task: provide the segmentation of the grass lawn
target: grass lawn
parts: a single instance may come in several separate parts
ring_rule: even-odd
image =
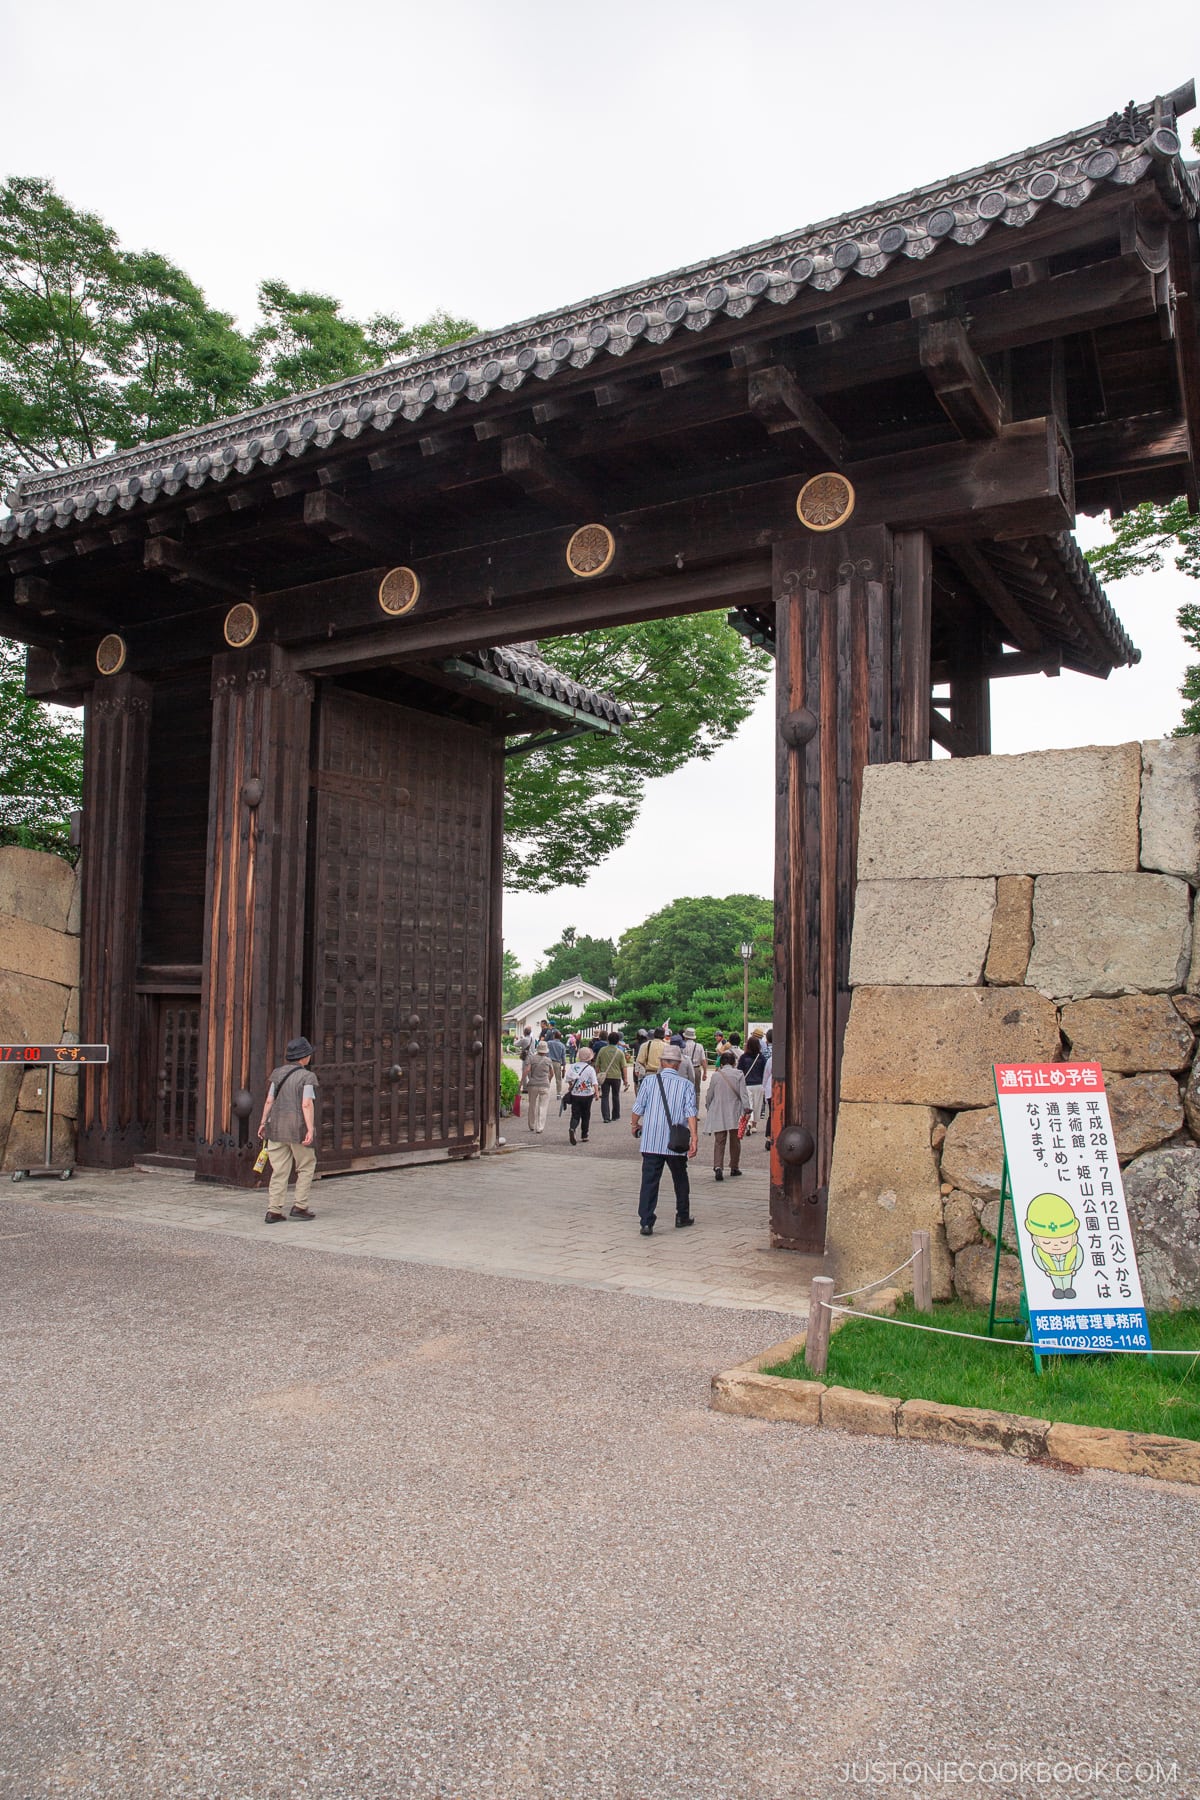
[[[1197,1356],[1154,1359],[1129,1355],[1063,1355],[1044,1358],[1042,1375],[1035,1372],[1030,1351],[963,1341],[900,1328],[885,1322],[851,1319],[831,1336],[825,1383],[901,1397],[988,1408],[1062,1421],[1200,1440],[1200,1311],[1149,1314],[1151,1342],[1156,1349],[1197,1348]],[[955,1302],[935,1304],[933,1316],[918,1314],[907,1297],[895,1316],[957,1331],[986,1334],[987,1313]],[[801,1354],[764,1373],[812,1380]],[[997,1335],[1020,1341],[1022,1329],[998,1325]]]

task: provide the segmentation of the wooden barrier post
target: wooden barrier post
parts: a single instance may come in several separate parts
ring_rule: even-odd
[[[918,1230],[913,1233],[914,1260],[913,1265],[913,1296],[916,1310],[925,1313],[932,1313],[932,1289],[931,1236],[928,1230]]]
[[[810,1372],[815,1375],[825,1374],[832,1316],[829,1309],[833,1288],[833,1280],[827,1277],[817,1277],[812,1280],[805,1352],[805,1361]]]

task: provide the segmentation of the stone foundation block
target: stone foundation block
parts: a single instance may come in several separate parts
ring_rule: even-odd
[[[1079,1468],[1095,1468],[1148,1476],[1170,1481],[1200,1483],[1200,1442],[1068,1423],[1055,1423],[1050,1426],[1046,1444],[1046,1453],[1058,1461]]]
[[[938,878],[1064,872],[1135,871],[1138,867],[1142,747],[1134,743],[1024,754],[876,765],[864,771],[858,870],[860,880]],[[950,820],[954,828],[933,831],[930,822]],[[1046,830],[1045,819],[1054,819],[1054,830]]]
[[[59,1043],[61,1039],[69,989],[54,983],[0,969],[0,1043]],[[10,1064],[0,1066],[0,1149],[4,1145],[26,1070]]]
[[[944,1198],[943,1211],[944,1228],[948,1250],[954,1255],[972,1243],[978,1243],[981,1238],[980,1222],[969,1194],[955,1191]]]
[[[884,1276],[911,1257],[913,1230],[926,1229],[931,1233],[934,1292],[939,1297],[949,1296],[950,1266],[942,1225],[942,1205],[936,1158],[930,1140],[935,1117],[927,1106],[853,1105],[843,1102],[839,1111],[830,1179],[827,1253],[835,1263],[839,1292],[857,1288]],[[898,1278],[911,1289],[911,1269]]]
[[[1191,946],[1190,892],[1185,882],[1166,875],[1141,873],[1100,875],[1045,875],[1036,880],[1034,902],[1034,944],[1027,975],[1028,986],[1063,1000],[1136,992],[1166,992],[1185,983]]]
[[[1074,1001],[1062,1008],[1061,1025],[1071,1061],[1100,1062],[1106,1074],[1132,1074],[1158,1070],[1181,1071],[1189,1065],[1195,1036],[1169,996],[1156,993]]]
[[[0,1167],[5,1171],[41,1166],[44,1160],[44,1115],[17,1110],[12,1118]],[[75,1159],[75,1135],[74,1122],[56,1112],[53,1127],[52,1157],[55,1165],[72,1164]]]
[[[1050,1421],[986,1409],[958,1406],[912,1398],[900,1407],[897,1420],[897,1436],[914,1440],[986,1449],[1005,1454],[1028,1457],[1045,1455]]]
[[[820,1422],[824,1426],[862,1434],[895,1436],[898,1411],[902,1403],[899,1398],[834,1386],[825,1389],[821,1396]]]
[[[995,911],[995,882],[989,879],[869,881],[858,883],[850,970],[850,985],[977,985],[981,979]]]
[[[1200,738],[1185,737],[1148,740],[1142,744],[1142,775],[1140,829],[1142,867],[1180,877],[1195,885],[1200,879]]]
[[[1184,1144],[1159,1148],[1135,1159],[1125,1169],[1123,1181],[1133,1229],[1138,1265],[1147,1305],[1151,1310],[1200,1306],[1200,1147]]]
[[[47,1073],[43,1067],[28,1070],[21,1082],[17,1104],[19,1110],[44,1114]],[[55,1113],[72,1119],[77,1117],[82,1073],[65,1075],[56,1073],[54,1101]]]
[[[942,1180],[950,1182],[957,1188],[984,1200],[999,1199],[1004,1153],[998,1111],[994,1105],[986,1108],[959,1112],[948,1128],[942,1151]]]
[[[956,1110],[989,1106],[995,1099],[992,1063],[1053,1061],[1060,1051],[1057,1012],[1052,1002],[1030,989],[862,987],[854,992],[846,1033],[841,1092],[843,1100],[933,1106]]]
[[[812,1425],[821,1423],[820,1404],[825,1385],[816,1381],[799,1381],[750,1372],[731,1372],[712,1377],[710,1404],[714,1410],[740,1416],[749,1416]]]
[[[965,1247],[955,1258],[953,1280],[955,1293],[965,1304],[985,1309],[990,1305],[994,1258],[994,1242],[982,1242]],[[1005,1316],[1013,1316],[1019,1307],[1023,1288],[1019,1259],[1014,1255],[1001,1253],[997,1298],[998,1313]]]
[[[15,973],[53,982],[69,988],[79,982],[79,944],[77,939],[0,911],[0,967]]]
[[[0,911],[50,931],[63,932],[71,929],[69,922],[76,889],[76,871],[62,858],[53,854],[14,846],[2,846],[0,850]]]
[[[1140,1075],[1125,1079],[1118,1077],[1107,1080],[1106,1085],[1119,1163],[1125,1164],[1137,1155],[1162,1145],[1184,1128],[1184,1111],[1177,1080],[1170,1074],[1164,1072]]]
[[[1033,941],[1032,923],[1033,877],[1011,875],[998,878],[996,903],[983,979],[990,985],[1020,986],[1024,983]]]
[[[995,1240],[1000,1230],[1000,1203],[999,1198],[985,1202],[980,1215],[980,1224],[983,1232],[990,1241],[989,1248],[994,1249]],[[1014,1253],[1018,1250],[1017,1231],[1011,1206],[1006,1205],[1004,1215],[1002,1235],[1005,1249]]]

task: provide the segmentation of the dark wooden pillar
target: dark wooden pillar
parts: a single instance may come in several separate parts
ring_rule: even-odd
[[[480,1147],[483,1152],[494,1150],[501,1134],[499,1080],[501,1053],[503,1003],[503,860],[505,785],[505,738],[496,736],[491,774],[492,790],[490,853],[490,892],[488,902],[488,959],[484,1005]]]
[[[979,616],[961,625],[956,632],[954,659],[949,681],[949,708],[951,724],[958,740],[952,751],[956,755],[985,755],[991,752],[990,684],[986,666],[988,658],[998,653],[1000,646],[993,633],[987,631]]]
[[[110,1043],[109,1066],[90,1066],[85,1073],[77,1153],[81,1164],[106,1167],[129,1165],[144,1151],[149,1123],[139,1108],[139,1008],[135,989],[139,950],[145,796],[151,717],[151,690],[131,673],[109,677],[92,690],[85,709],[85,743],[81,941],[81,1040]]]
[[[823,1251],[843,1036],[850,1003],[849,965],[863,768],[868,763],[929,757],[931,548],[927,534],[868,528],[792,535],[774,548],[777,726],[774,1069],[771,1230],[774,1245],[812,1252]]]
[[[257,1148],[253,1135],[271,1065],[282,1061],[287,1040],[302,1030],[310,738],[313,686],[279,647],[266,644],[213,659],[213,731],[209,802],[206,937],[202,987],[196,1178],[248,1182]]]

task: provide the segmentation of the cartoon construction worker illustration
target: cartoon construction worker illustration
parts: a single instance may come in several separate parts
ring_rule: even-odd
[[[1031,1201],[1027,1211],[1025,1224],[1032,1240],[1033,1257],[1038,1266],[1046,1273],[1053,1287],[1055,1301],[1076,1298],[1073,1276],[1083,1263],[1083,1254],[1079,1241],[1079,1221],[1068,1201],[1056,1193],[1041,1193]]]

